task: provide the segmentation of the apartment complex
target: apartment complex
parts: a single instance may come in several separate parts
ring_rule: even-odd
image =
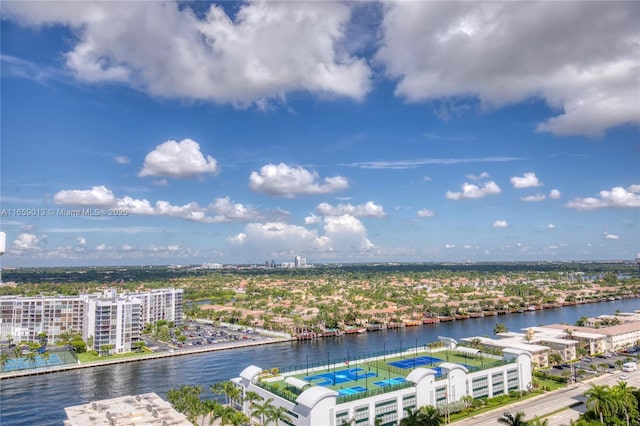
[[[103,293],[83,294],[73,297],[60,297],[42,296],[32,297],[4,296],[0,297],[0,338],[10,338],[15,342],[39,340],[38,335],[42,333],[46,334],[49,341],[56,341],[66,330],[80,333],[85,341],[94,344],[89,349],[99,350],[105,346],[113,346],[110,351],[118,353],[131,351],[132,343],[139,340],[145,324],[163,320],[171,321],[180,326],[182,322],[183,289],[166,288],[153,290],[146,292],[118,294],[115,289],[107,289]]]
[[[299,426],[336,426],[344,424],[380,424],[384,426],[395,425],[407,415],[407,408],[415,409],[422,406],[434,406],[444,411],[463,404],[463,398],[468,395],[474,398],[493,397],[515,391],[529,391],[532,381],[532,359],[528,352],[504,348],[502,356],[492,356],[475,351],[472,355],[466,348],[451,348],[419,352],[415,347],[415,354],[412,350],[360,358],[356,360],[331,362],[311,368],[303,368],[273,376],[258,366],[252,365],[244,369],[237,378],[232,379],[244,397],[248,392],[255,392],[266,400],[271,399],[273,404],[286,410],[284,424]],[[251,416],[250,403],[246,402],[240,407],[246,415]],[[467,358],[472,365],[459,361]]]

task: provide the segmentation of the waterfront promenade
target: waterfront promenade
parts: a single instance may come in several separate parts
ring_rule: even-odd
[[[0,373],[0,380],[29,376],[57,373],[72,370],[102,366],[151,360],[172,357],[200,354],[210,352],[266,345],[276,343],[284,342],[292,339],[281,337],[265,337],[257,341],[240,341],[225,343],[208,345],[197,348],[181,348],[155,353],[146,353],[113,359],[106,359],[83,363],[79,361],[77,364],[69,364],[19,370]]]

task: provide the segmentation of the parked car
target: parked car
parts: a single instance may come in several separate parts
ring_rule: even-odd
[[[622,374],[622,375],[618,377],[622,380],[628,380],[629,378],[630,377],[626,374]]]

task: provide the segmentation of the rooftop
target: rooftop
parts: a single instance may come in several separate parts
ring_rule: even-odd
[[[109,426],[113,425],[124,426],[148,425],[169,426],[187,426],[191,425],[184,414],[178,412],[167,402],[154,393],[144,394],[107,399],[81,405],[66,407],[65,411],[68,416],[63,425],[70,426],[102,425]]]
[[[328,360],[307,365],[300,365],[281,369],[276,377],[266,373],[257,376],[259,386],[292,402],[301,402],[300,398],[315,395],[337,394],[338,403],[386,392],[396,389],[412,386],[411,373],[417,370],[427,370],[434,373],[437,381],[444,378],[452,365],[471,371],[477,371],[509,363],[500,357],[483,354],[478,351],[470,352],[468,348],[446,349],[429,349],[423,346],[399,351],[392,351],[369,354],[348,359]],[[245,376],[244,372],[240,375]]]

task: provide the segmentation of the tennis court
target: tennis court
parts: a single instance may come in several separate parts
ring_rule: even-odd
[[[355,386],[353,387],[344,389],[340,389],[338,392],[340,396],[353,395],[359,393],[368,391],[366,390],[368,389],[361,386]]]
[[[358,380],[377,376],[377,374],[373,372],[366,372],[361,368],[353,368],[351,369],[346,369],[314,375],[312,376],[303,377],[303,380],[317,385],[326,386],[338,385],[352,381],[358,381]]]
[[[386,386],[400,384],[406,382],[405,378],[397,377],[396,378],[392,378],[380,381],[374,382],[373,384],[380,387],[384,387]]]
[[[429,356],[419,356],[421,357],[410,358],[397,361],[389,362],[389,365],[403,369],[412,369],[420,366],[429,365],[433,365],[444,361],[441,359]]]
[[[40,355],[36,356],[34,360],[30,361],[25,358],[15,358],[7,360],[4,366],[4,371],[12,371],[33,368],[38,368],[48,366],[61,365],[64,363],[57,354],[51,354],[48,360],[46,360]]]

